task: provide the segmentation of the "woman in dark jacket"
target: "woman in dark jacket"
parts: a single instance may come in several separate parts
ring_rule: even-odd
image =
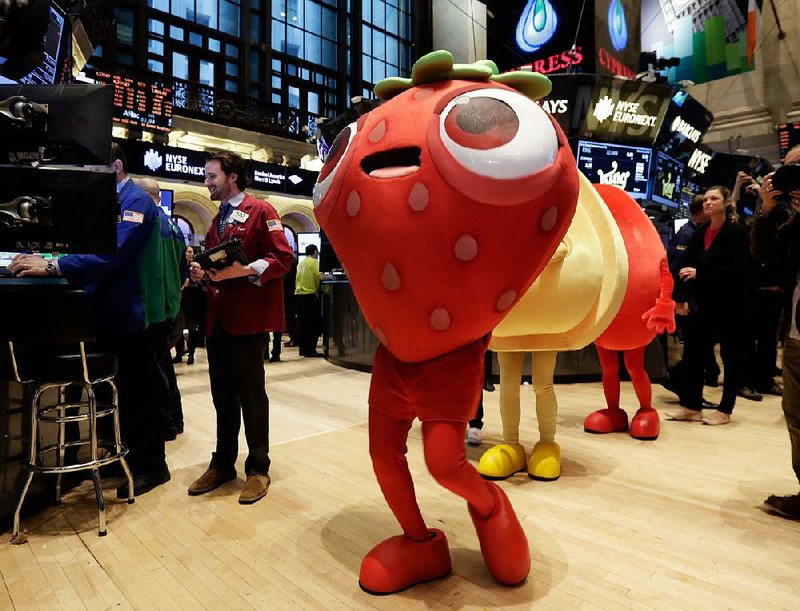
[[[673,420],[700,422],[711,425],[728,424],[741,382],[742,355],[745,348],[742,324],[750,316],[747,285],[751,267],[747,230],[736,221],[729,190],[721,185],[708,189],[704,197],[704,210],[711,221],[697,228],[686,252],[687,265],[679,271],[680,283],[676,284],[674,297],[680,311],[687,312],[694,322],[693,331],[685,340],[688,375],[681,403],[684,407],[666,416]],[[718,340],[724,371],[724,382],[722,400],[718,406],[704,402],[702,397],[704,368],[703,355]],[[705,408],[716,408],[714,412],[704,417],[701,410]]]

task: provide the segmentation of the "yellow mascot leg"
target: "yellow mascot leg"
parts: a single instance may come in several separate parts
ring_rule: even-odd
[[[478,472],[487,479],[504,479],[519,471],[523,471],[526,467],[526,454],[524,448],[519,442],[520,402],[520,384],[522,376],[522,368],[524,356],[524,352],[497,352],[500,369],[500,409],[503,428],[503,435],[504,443],[495,446],[486,451],[481,458],[478,465]]]
[[[556,424],[558,408],[553,381],[557,355],[556,351],[532,352],[533,372],[533,384],[536,397],[536,408],[540,439],[534,447],[527,467],[529,476],[533,479],[551,481],[559,478],[561,473],[560,447],[555,441]]]

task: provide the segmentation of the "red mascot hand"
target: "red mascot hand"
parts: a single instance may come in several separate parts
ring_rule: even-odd
[[[653,330],[658,334],[665,332],[672,333],[676,330],[675,317],[675,302],[671,299],[657,298],[655,306],[647,311],[642,316],[642,321],[646,324],[649,329]]]

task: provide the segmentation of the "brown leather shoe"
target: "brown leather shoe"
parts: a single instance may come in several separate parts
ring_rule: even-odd
[[[203,494],[212,491],[224,483],[236,478],[236,469],[220,470],[212,468],[208,468],[204,474],[192,483],[188,489],[188,494],[193,496]]]
[[[251,475],[247,477],[245,485],[240,494],[239,499],[239,504],[250,504],[254,503],[262,498],[267,494],[271,481],[269,475]]]

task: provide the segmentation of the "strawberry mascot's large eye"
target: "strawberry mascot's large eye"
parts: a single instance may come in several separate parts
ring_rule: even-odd
[[[507,144],[513,140],[519,130],[519,119],[514,110],[506,103],[500,100],[489,97],[472,97],[462,96],[444,120],[444,128],[446,133],[456,144],[470,149],[483,150],[495,148]]]
[[[484,88],[470,91],[458,95],[445,104],[438,117],[437,136],[438,142],[430,142],[435,149],[442,145],[460,166],[473,173],[489,179],[510,180],[530,177],[553,165],[557,157],[559,148],[558,136],[550,119],[542,108],[529,98],[513,90],[496,88]],[[462,177],[454,184],[466,184]]]
[[[328,192],[332,183],[336,176],[344,158],[349,149],[352,142],[358,131],[358,127],[356,122],[350,124],[340,132],[334,141],[329,151],[314,188],[313,195],[313,201],[314,207],[318,207],[325,196]]]

